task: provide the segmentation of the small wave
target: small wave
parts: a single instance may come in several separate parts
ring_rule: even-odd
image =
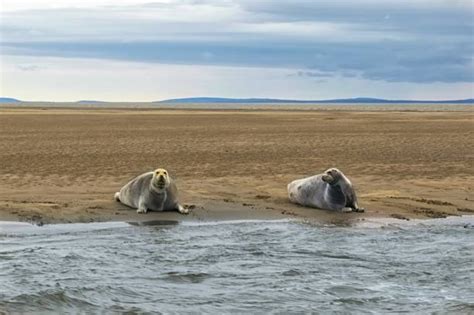
[[[211,275],[206,273],[188,273],[172,272],[168,272],[164,278],[163,276],[163,280],[175,283],[200,283],[207,279],[211,277]]]
[[[0,302],[0,309],[4,309],[13,313],[27,313],[50,312],[59,312],[62,310],[66,310],[70,312],[75,309],[78,312],[82,312],[89,309],[98,307],[99,306],[82,299],[70,296],[63,290],[58,290],[56,291],[45,291],[33,294],[22,294],[5,301]]]
[[[291,269],[287,270],[281,273],[284,277],[285,276],[291,277],[298,276],[305,274],[299,270],[294,269]]]
[[[458,225],[464,227],[474,227],[474,215],[464,215],[462,216],[451,216],[444,218],[422,219],[413,219],[408,221],[391,218],[371,218],[365,219],[357,222],[352,226],[359,228],[373,228],[375,229],[391,227],[392,228],[400,228],[418,226],[454,226]]]
[[[108,303],[98,302],[94,303],[84,298],[78,297],[64,290],[58,290],[54,291],[50,290],[32,294],[24,294],[18,295],[7,300],[0,301],[0,314],[4,314],[1,312],[6,310],[6,314],[10,313],[27,314],[40,314],[44,313],[59,314],[69,314],[106,313],[110,312],[114,313],[141,314],[146,312],[142,309],[132,305],[125,305],[128,303],[112,303],[112,300]],[[158,312],[153,312],[156,314],[162,314]]]
[[[20,222],[14,222],[0,221],[0,236],[6,236],[37,235],[58,234],[73,233],[89,231],[94,231],[107,229],[122,228],[129,226],[126,222],[105,222],[83,223],[54,224],[39,226],[28,223]]]
[[[453,305],[447,307],[447,313],[458,314],[473,314],[474,312],[474,303],[461,303]]]
[[[129,224],[133,226],[162,226],[177,225],[181,222],[174,220],[152,220],[150,221],[136,221],[126,222]]]
[[[290,219],[277,219],[273,220],[235,220],[213,221],[207,222],[187,221],[181,222],[181,225],[186,226],[207,226],[228,225],[250,224],[257,223],[282,223],[297,222],[296,220]]]

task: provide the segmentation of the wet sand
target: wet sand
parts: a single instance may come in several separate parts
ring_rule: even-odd
[[[375,107],[356,109],[349,108],[335,109],[328,106],[323,109],[288,110],[276,107],[263,110],[210,110],[128,109],[0,108],[0,220],[16,220],[40,223],[109,221],[180,220],[211,221],[215,220],[296,218],[321,222],[343,224],[370,217],[388,217],[400,219],[429,218],[474,214],[474,112],[471,106],[458,107],[456,111],[429,111],[430,107],[405,106],[403,110],[388,111]],[[355,184],[361,206],[367,209],[365,213],[336,213],[292,205],[287,201],[286,186],[291,180],[319,173],[332,166],[340,168]],[[159,167],[166,167],[178,183],[182,202],[192,208],[191,215],[185,216],[171,212],[142,215],[114,201],[113,194],[125,183],[138,174]]]

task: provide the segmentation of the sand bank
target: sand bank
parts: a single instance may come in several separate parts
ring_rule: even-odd
[[[400,219],[433,218],[474,213],[474,166],[474,112],[468,107],[462,111],[429,111],[422,109],[403,111],[341,111],[237,110],[63,109],[0,109],[0,220],[19,220],[45,223],[109,221],[165,220],[210,221],[214,220],[299,218],[321,222],[342,223],[369,217],[390,217]],[[356,185],[361,205],[367,209],[366,213],[336,213],[299,207],[288,203],[286,196],[286,186],[291,180],[321,172],[332,165],[340,168]],[[183,203],[192,208],[192,214],[185,216],[171,212],[140,215],[113,200],[113,193],[135,175],[158,167],[166,167],[178,183]]]

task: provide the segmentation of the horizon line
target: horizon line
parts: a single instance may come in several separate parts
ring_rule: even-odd
[[[91,103],[160,103],[173,102],[178,103],[179,101],[202,100],[206,100],[217,102],[218,100],[227,101],[231,100],[236,101],[261,101],[291,102],[323,102],[346,101],[365,101],[400,102],[443,102],[447,103],[451,102],[470,101],[474,101],[474,97],[470,98],[454,99],[431,100],[427,99],[395,99],[371,97],[347,97],[339,98],[317,99],[304,99],[282,98],[260,97],[231,97],[209,96],[198,96],[184,97],[170,98],[158,100],[140,101],[113,101],[93,99],[84,99],[64,101],[58,100],[24,100],[13,97],[4,97],[0,96],[0,100],[6,99],[11,100],[14,102],[31,103],[80,103],[78,102],[86,103],[90,102]]]

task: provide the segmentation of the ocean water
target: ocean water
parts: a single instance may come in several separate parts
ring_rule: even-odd
[[[448,313],[465,314],[474,313],[474,217],[448,219],[403,223],[389,222],[371,222],[349,227],[317,225],[290,221],[248,221],[178,224],[174,222],[153,222],[149,225],[132,225],[125,223],[104,223],[34,226],[17,223],[0,223],[0,313],[135,313],[280,313],[284,314],[305,312],[326,313]]]

